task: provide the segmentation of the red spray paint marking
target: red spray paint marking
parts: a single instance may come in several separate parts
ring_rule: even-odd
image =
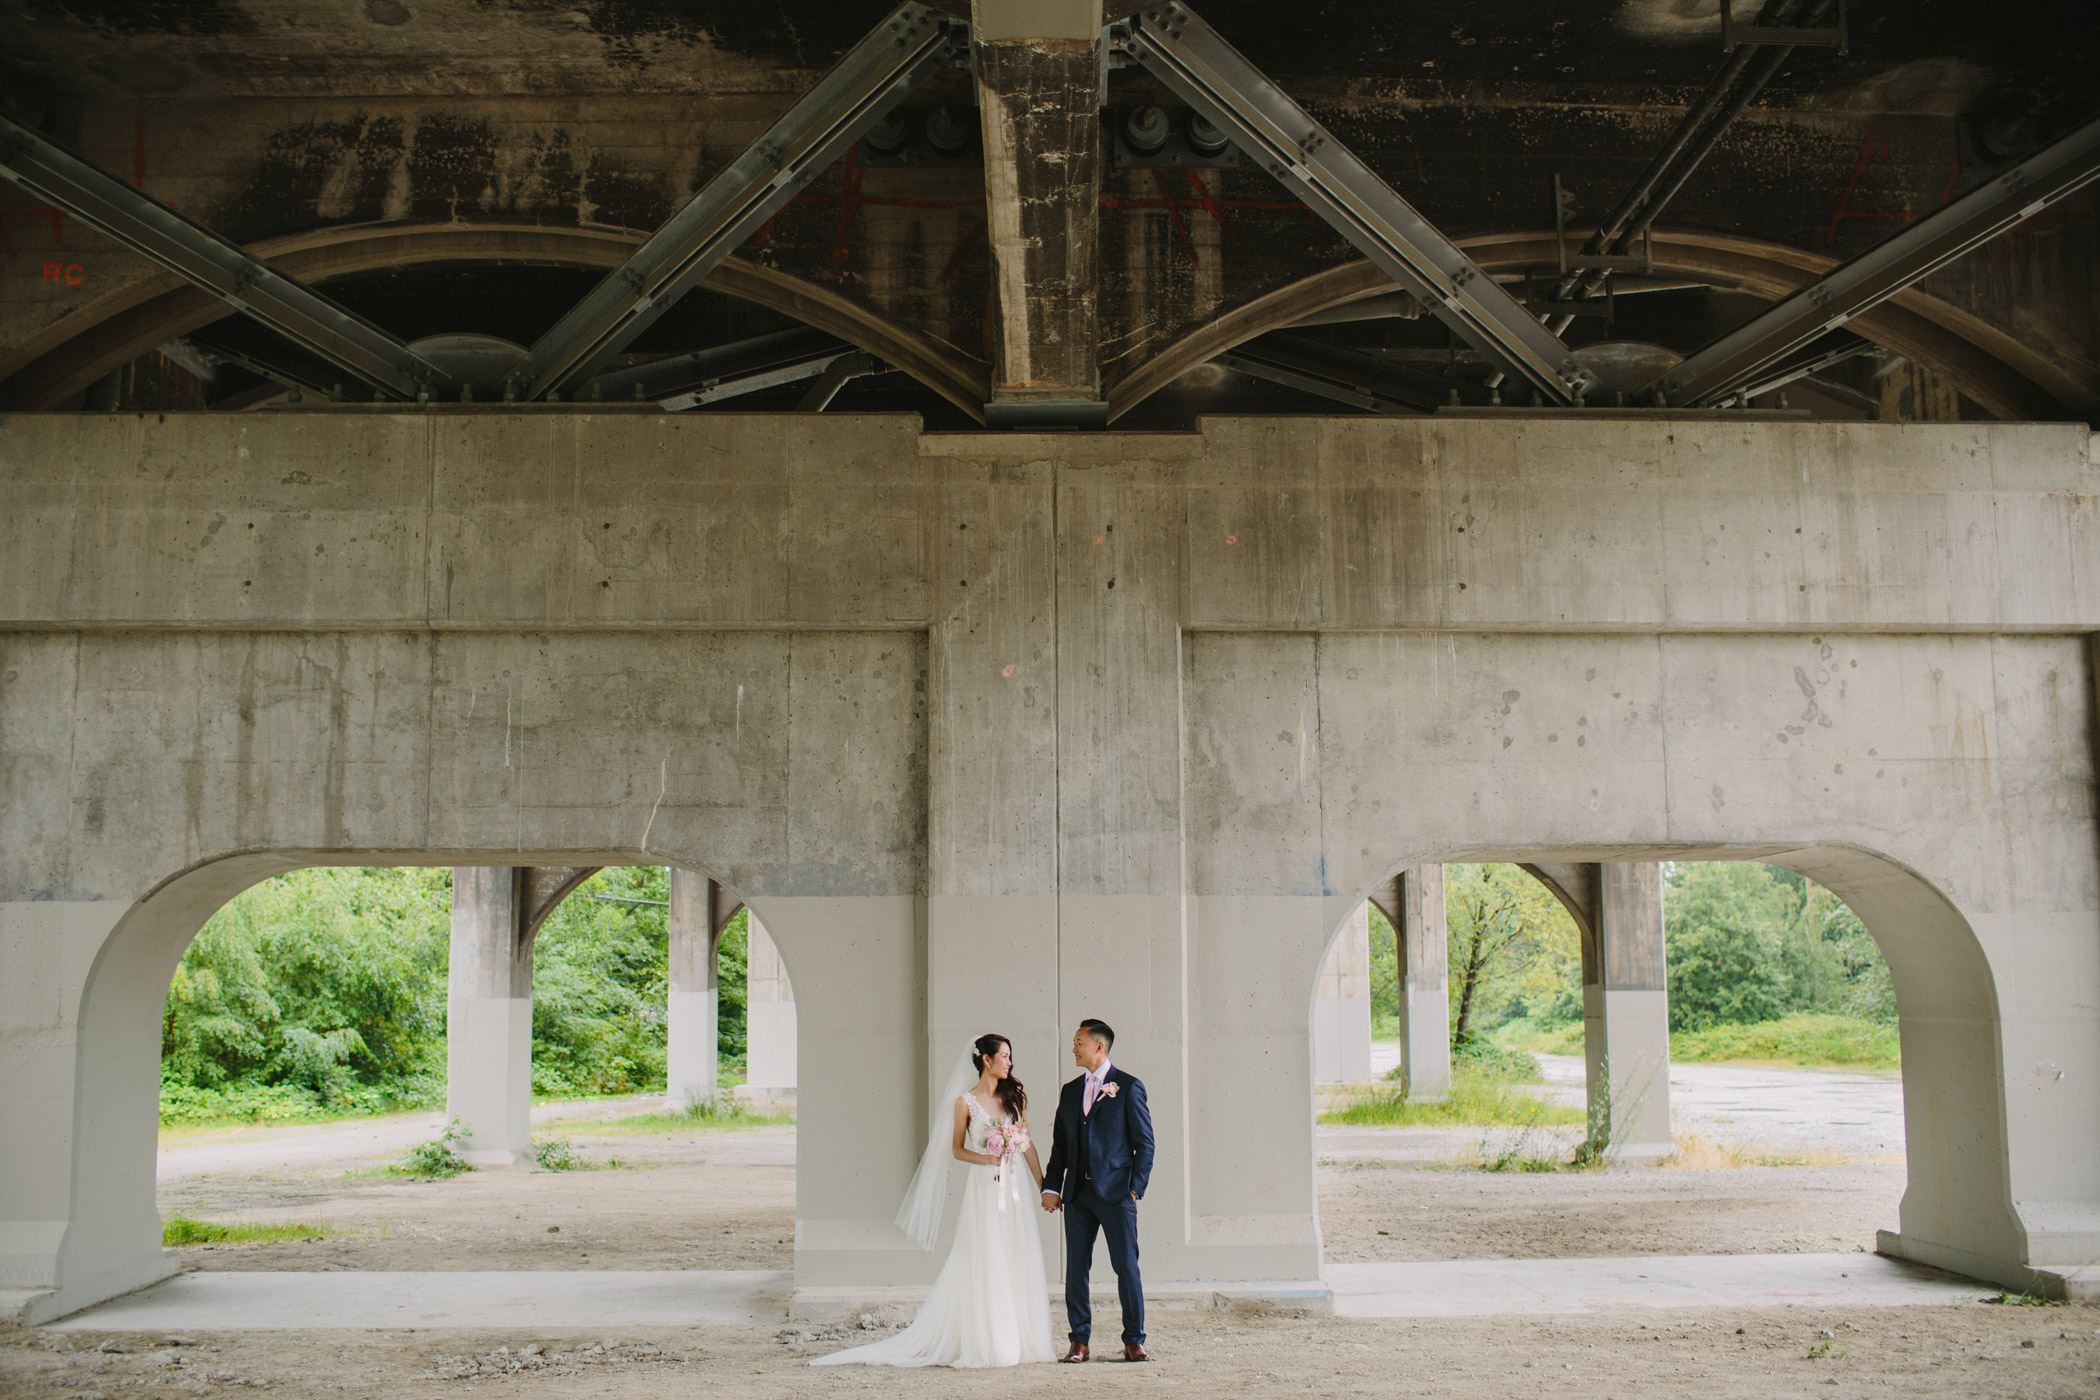
[[[52,260],[44,262],[42,270],[42,280],[72,286],[81,285],[84,280],[84,270],[80,264]]]
[[[19,260],[20,252],[12,237],[6,231],[11,222],[46,222],[50,230],[52,247],[63,251],[63,226],[67,216],[64,210],[48,206],[27,209],[0,210],[0,252],[9,261]]]
[[[1190,260],[1192,266],[1200,266],[1200,259],[1191,235],[1179,211],[1180,202],[1175,198],[1163,170],[1155,167],[1151,173],[1162,197],[1173,227]]]

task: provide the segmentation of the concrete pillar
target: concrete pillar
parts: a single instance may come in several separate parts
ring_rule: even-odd
[[[747,928],[747,1066],[745,1098],[758,1106],[793,1106],[797,1082],[797,1017],[793,989],[778,949],[755,913],[749,916]]]
[[[1398,1005],[1401,1066],[1410,1097],[1423,1102],[1447,1097],[1451,1075],[1445,898],[1441,864],[1411,866],[1396,877],[1398,914],[1393,920],[1398,951]]]
[[[447,1116],[468,1126],[461,1154],[475,1166],[507,1166],[530,1155],[532,981],[530,940],[526,935],[526,870],[509,867],[462,867],[454,869],[447,1024]]]
[[[718,1087],[719,1002],[717,956],[719,925],[714,915],[718,886],[709,878],[675,867],[670,871],[667,919],[668,955],[666,1105],[675,1112],[714,1101]]]
[[[1654,1161],[1673,1152],[1669,1107],[1669,1027],[1664,957],[1661,872],[1659,863],[1605,863],[1597,867],[1595,956],[1584,958],[1585,1047],[1591,1143],[1618,1161]]]
[[[1313,1008],[1314,1078],[1318,1083],[1361,1083],[1371,1078],[1371,1027],[1369,906],[1367,902],[1353,913],[1330,948],[1319,975]]]
[[[1102,138],[1101,117],[1101,0],[975,0],[973,22],[996,323],[988,419],[994,426],[1107,422],[1099,385],[1096,274]]]

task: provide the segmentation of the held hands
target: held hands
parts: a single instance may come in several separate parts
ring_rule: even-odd
[[[1044,1190],[1041,1195],[1042,1208],[1047,1212],[1054,1213],[1062,1208],[1061,1198],[1058,1193],[1052,1191]]]

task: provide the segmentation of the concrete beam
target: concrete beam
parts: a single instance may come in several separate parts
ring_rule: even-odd
[[[1053,423],[1105,424],[1107,412],[1099,384],[1096,274],[1101,166],[1101,5],[1097,2],[1039,7],[1006,2],[976,5],[976,71],[985,172],[988,241],[994,266],[992,389],[986,420],[995,426]]]

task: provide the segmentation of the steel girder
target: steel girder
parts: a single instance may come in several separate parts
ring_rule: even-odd
[[[1171,2],[1140,11],[1124,26],[1110,26],[1111,39],[1288,188],[1292,189],[1364,254],[1497,368],[1532,386],[1550,404],[1576,403],[1592,382],[1563,343],[1396,192],[1183,3]]]
[[[1396,364],[1372,353],[1281,331],[1248,340],[1214,356],[1213,364],[1380,414],[1422,414],[1453,403],[1482,404],[1489,402],[1489,392],[1480,385]]]
[[[799,189],[836,159],[936,65],[959,52],[963,22],[914,2],[901,5],[839,60],[758,139],[702,189],[537,342],[510,377],[521,399],[534,399],[571,390],[622,349],[790,201]]]
[[[453,377],[412,350],[395,337],[307,285],[276,270],[243,249],[28,128],[0,116],[0,174],[321,357],[390,396],[410,400],[421,390],[442,391]]]
[[[1828,332],[1880,304],[1965,253],[2100,178],[2100,121],[2094,121],[1841,265],[1732,332],[1703,347],[1642,392],[1656,404],[1686,407],[1709,405],[1731,399],[1768,368]]]

